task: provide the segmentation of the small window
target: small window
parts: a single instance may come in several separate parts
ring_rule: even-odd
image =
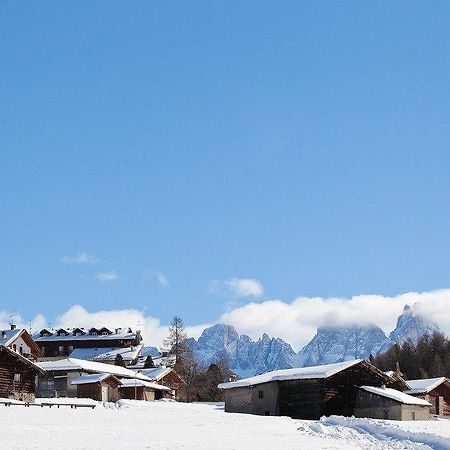
[[[19,350],[20,355],[23,355],[23,347],[21,346],[20,345]]]
[[[64,352],[64,346],[59,346],[58,348],[59,354],[63,354]]]
[[[383,412],[383,415],[384,419],[389,419],[389,411],[385,409]]]
[[[101,333],[103,334],[101,335],[107,335],[109,334],[105,331]]]
[[[415,411],[411,411],[411,420],[415,421],[416,419],[416,413]]]
[[[20,373],[15,373],[14,376],[14,383],[20,383],[22,380],[22,374]]]
[[[13,350],[16,351],[17,351],[17,347],[16,344],[13,344]]]
[[[258,397],[259,399],[263,399],[264,397],[264,392],[262,390],[258,390]]]
[[[45,346],[41,347],[41,351],[44,356],[45,354],[45,347],[43,347]]]
[[[94,331],[90,334],[93,335],[97,335],[97,332]]]

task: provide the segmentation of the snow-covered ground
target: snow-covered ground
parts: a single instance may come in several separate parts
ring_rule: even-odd
[[[336,417],[325,418],[320,421],[303,421],[282,417],[269,417],[224,413],[222,404],[184,404],[171,401],[143,402],[123,399],[116,404],[99,405],[94,409],[49,408],[0,405],[0,448],[15,449],[110,449],[273,449],[421,449],[450,450],[450,421],[446,420],[423,422],[398,422]],[[91,403],[87,400],[81,403]]]

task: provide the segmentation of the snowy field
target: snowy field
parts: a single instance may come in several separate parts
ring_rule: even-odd
[[[124,449],[337,449],[421,449],[450,450],[450,420],[437,420],[425,422],[400,422],[332,417],[317,421],[303,421],[282,417],[267,417],[225,413],[222,404],[185,404],[168,401],[145,402],[123,400],[115,404],[99,405],[94,409],[81,409],[13,406],[7,407],[0,405],[0,448],[11,449]],[[92,403],[88,400],[82,403]]]

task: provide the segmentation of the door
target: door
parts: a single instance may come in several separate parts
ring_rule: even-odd
[[[101,388],[101,392],[102,402],[108,402],[108,385],[102,385]]]

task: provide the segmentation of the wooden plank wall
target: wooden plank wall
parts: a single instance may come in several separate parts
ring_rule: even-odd
[[[37,374],[35,370],[15,358],[11,355],[5,352],[0,352],[0,397],[23,399],[27,401],[34,399],[35,389],[35,378]],[[21,382],[14,382],[14,373],[21,373]]]

